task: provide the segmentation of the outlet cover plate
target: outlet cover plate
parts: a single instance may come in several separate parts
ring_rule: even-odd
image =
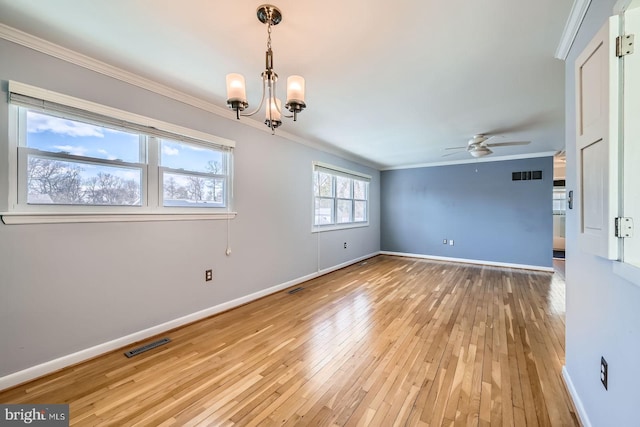
[[[600,372],[600,378],[601,382],[606,390],[608,390],[608,365],[606,361],[603,357],[601,357]]]

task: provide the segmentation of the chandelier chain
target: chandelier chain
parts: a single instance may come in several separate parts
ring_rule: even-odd
[[[267,49],[271,51],[271,35],[272,27],[271,29],[272,23],[272,11],[268,9],[267,24],[267,30],[268,34],[267,45]]]

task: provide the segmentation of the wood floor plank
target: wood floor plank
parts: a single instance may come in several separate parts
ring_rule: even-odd
[[[0,393],[1,403],[70,403],[71,426],[250,426],[295,425],[324,426],[516,426],[579,425],[560,375],[564,360],[564,277],[541,272],[386,256],[378,256],[299,285],[305,289],[292,295],[282,291],[229,311],[163,334],[172,342],[127,360],[118,350]]]

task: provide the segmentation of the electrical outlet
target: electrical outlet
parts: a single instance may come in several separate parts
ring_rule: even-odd
[[[454,240],[449,240],[449,244],[450,246],[454,246]]]
[[[448,239],[443,239],[443,244],[447,245],[446,244],[448,243]]]
[[[344,246],[343,244],[344,249],[347,249],[347,242],[344,242]]]
[[[608,390],[608,365],[606,361],[603,357],[601,357],[600,370],[600,378],[601,382],[606,390]]]
[[[211,281],[213,277],[213,270],[211,269],[205,271],[205,281]]]

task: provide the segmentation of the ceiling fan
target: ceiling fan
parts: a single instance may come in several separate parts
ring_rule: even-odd
[[[476,134],[468,142],[467,146],[446,148],[445,150],[465,150],[474,157],[482,157],[493,153],[494,152],[489,148],[498,147],[524,145],[530,144],[530,141],[503,142],[497,143],[487,143],[487,141],[498,136],[494,135],[492,136],[488,136],[484,134]],[[443,155],[443,157],[449,156],[457,153],[457,151]]]

